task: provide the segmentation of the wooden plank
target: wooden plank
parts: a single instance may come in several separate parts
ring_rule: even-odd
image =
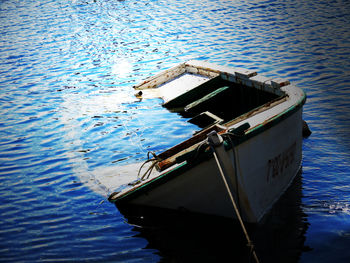
[[[185,71],[185,64],[183,63],[164,71],[149,78],[148,78],[139,84],[134,86],[134,89],[139,90],[154,88],[184,73]]]
[[[193,102],[189,104],[185,107],[185,111],[191,112],[192,111],[201,111],[199,112],[205,111],[205,109],[201,110],[198,110],[201,106],[211,100],[216,99],[214,98],[219,96],[218,95],[222,94],[227,90],[229,89],[229,86],[225,86],[223,87],[218,89]],[[218,103],[220,103],[219,100]]]
[[[225,85],[225,82],[220,76],[216,76],[218,77],[213,78],[202,84],[173,99],[164,103],[164,106],[168,108],[179,108],[183,107],[204,96],[216,89]]]

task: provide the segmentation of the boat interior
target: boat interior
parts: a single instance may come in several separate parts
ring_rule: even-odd
[[[150,97],[158,97],[164,100],[163,106],[172,112],[179,114],[185,118],[191,123],[201,128],[192,137],[178,144],[159,154],[158,156],[162,161],[156,165],[158,171],[162,171],[176,163],[180,163],[195,151],[196,147],[207,138],[207,134],[213,130],[219,133],[223,133],[227,131],[234,134],[236,130],[242,130],[243,134],[250,128],[249,122],[244,121],[248,118],[286,100],[287,95],[279,89],[280,83],[275,84],[268,79],[259,77],[254,78],[257,74],[256,72],[247,70],[238,71],[223,71],[202,63],[192,62],[179,65],[147,79],[139,85],[133,86],[137,90],[141,90],[138,94],[145,98]],[[283,83],[284,86],[290,82]],[[270,81],[272,84],[265,84]],[[243,123],[237,127],[238,123]]]
[[[283,97],[270,92],[225,80],[219,75],[193,88],[171,100],[165,102],[163,106],[167,108],[171,111],[180,114],[184,117],[189,119],[188,121],[198,126],[200,129],[195,135],[179,144],[158,155],[163,161],[157,164],[157,170],[161,171],[171,166],[176,163],[180,163],[193,153],[196,148],[201,142],[207,138],[207,134],[213,130],[219,133],[228,129],[230,125],[238,120],[243,119],[248,115],[263,110],[264,106],[269,105],[273,105],[274,102],[279,103]],[[239,130],[248,130],[250,126],[246,121],[244,124],[231,131],[233,133]]]
[[[278,95],[259,89],[235,83],[222,79],[220,75],[205,82],[183,94],[167,102],[165,102],[163,106],[174,112],[181,114],[184,118],[190,118],[189,122],[193,123],[201,128],[207,127],[216,123],[224,124],[240,116],[264,105],[264,104],[272,102],[280,98]]]

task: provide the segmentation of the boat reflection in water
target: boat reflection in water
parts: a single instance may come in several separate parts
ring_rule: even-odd
[[[120,211],[125,217],[128,223],[134,226],[133,230],[137,232],[136,236],[145,238],[149,243],[145,249],[157,249],[161,258],[161,262],[255,262],[247,246],[245,237],[237,220],[220,217],[203,215],[180,211],[169,210],[138,206],[129,206],[126,208],[120,207]],[[301,181],[301,172],[299,172],[291,185],[271,210],[259,224],[247,224],[248,231],[254,243],[257,254],[261,262],[298,262],[301,253],[307,249],[304,245],[306,231],[308,227],[307,219],[301,208],[301,198],[302,194]]]

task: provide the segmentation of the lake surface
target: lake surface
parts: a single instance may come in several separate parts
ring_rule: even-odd
[[[193,126],[182,123],[180,115],[171,114],[161,107],[162,100],[152,99],[139,102],[133,95],[133,85],[154,73],[190,59],[206,60],[223,65],[252,69],[267,77],[283,77],[305,90],[308,97],[303,116],[314,133],[303,142],[303,169],[279,208],[274,211],[268,222],[253,232],[258,254],[268,262],[349,262],[350,256],[350,1],[271,1],[184,1],[50,0],[34,1],[0,0],[0,262],[59,262],[213,262],[229,257],[232,262],[246,262],[245,244],[240,232],[229,222],[201,219],[180,219],[139,227],[131,218],[126,218],[105,198],[114,190],[136,176],[137,166],[146,156],[148,151],[159,152],[189,136],[193,131]]]

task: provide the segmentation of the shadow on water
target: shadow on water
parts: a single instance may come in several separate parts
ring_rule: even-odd
[[[125,216],[129,224],[134,226],[135,236],[145,238],[148,242],[146,249],[156,249],[161,257],[161,262],[219,262],[223,261],[240,262],[255,262],[246,244],[246,240],[237,221],[224,218],[194,214],[181,211],[177,212],[161,209],[138,207],[129,207],[125,209],[121,209],[121,213]],[[302,178],[300,172],[294,182],[259,225],[248,225],[248,231],[254,243],[257,254],[261,262],[298,262],[302,252],[308,250],[304,245],[306,231],[308,227],[307,219],[301,208],[302,189],[301,184]]]

